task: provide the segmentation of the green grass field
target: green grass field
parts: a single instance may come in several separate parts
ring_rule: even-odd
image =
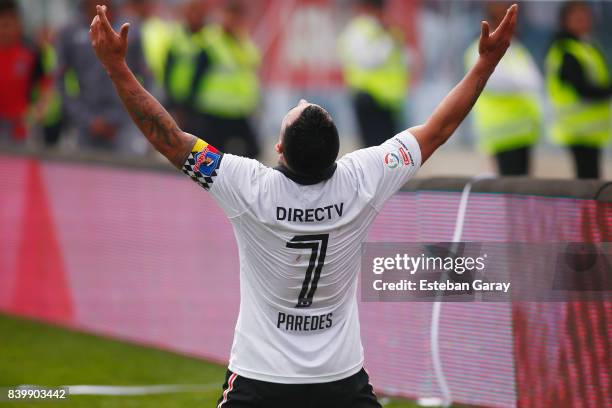
[[[121,386],[167,384],[202,384],[214,387],[207,391],[139,396],[70,396],[68,400],[57,402],[0,402],[0,406],[22,408],[31,406],[52,407],[143,407],[214,407],[220,393],[225,371],[224,367],[172,353],[90,335],[31,321],[0,315],[0,388],[26,384],[46,386],[75,385],[83,384],[94,385],[116,385]],[[384,407],[395,408],[411,408],[417,405],[402,401],[390,401]]]

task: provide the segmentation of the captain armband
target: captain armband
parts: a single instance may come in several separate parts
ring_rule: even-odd
[[[207,190],[211,188],[218,173],[223,154],[211,145],[198,138],[182,169],[183,172],[202,187]]]

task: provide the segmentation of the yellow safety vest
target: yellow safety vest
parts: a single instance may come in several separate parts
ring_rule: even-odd
[[[169,51],[172,45],[173,35],[173,30],[172,25],[157,17],[152,17],[144,22],[141,27],[142,33],[142,44],[144,57],[147,64],[152,73],[155,80],[159,85],[163,84],[165,65]]]
[[[196,33],[190,33],[183,27],[178,25],[173,29],[171,45],[168,53],[172,53],[174,62],[171,67],[164,66],[164,71],[168,69],[168,82],[166,91],[171,99],[176,102],[186,102],[191,93],[191,88],[196,67],[197,58],[203,47],[203,29]]]
[[[203,41],[210,63],[210,67],[203,77],[198,85],[195,104],[198,111],[226,118],[236,118],[248,116],[255,110],[259,101],[260,91],[258,69],[261,59],[260,54],[254,43],[247,38],[237,38],[226,33],[220,25],[213,25],[205,28],[203,32]]]
[[[401,42],[397,40],[398,35],[385,30],[383,26],[374,18],[365,16],[355,17],[340,39],[340,47],[344,63],[344,79],[349,88],[354,91],[368,93],[380,106],[394,110],[399,110],[405,99],[409,82],[409,73],[402,47]],[[385,37],[390,37],[395,46],[385,62],[375,67],[365,68],[358,65],[353,56],[349,55],[348,38],[349,32],[359,32],[366,38],[374,42]]]
[[[542,114],[539,100],[537,95],[533,93],[515,92],[501,92],[490,90],[485,87],[473,110],[474,127],[477,135],[477,142],[479,149],[488,154],[494,154],[510,150],[533,145],[538,139],[542,123]],[[518,43],[513,43],[511,51],[505,55],[502,64],[512,64],[517,68],[524,66],[528,63],[530,57],[526,48]],[[478,41],[466,50],[465,59],[466,70],[470,69],[473,64],[474,58],[478,53]]]
[[[42,122],[43,126],[52,126],[61,121],[61,111],[62,105],[61,96],[58,90],[54,88],[50,90],[51,94],[49,103],[45,110]],[[57,68],[57,54],[54,48],[51,44],[46,44],[42,46],[41,51],[42,64],[43,70],[46,75],[52,75]],[[39,98],[39,91],[37,88],[35,98]]]
[[[42,122],[43,126],[52,126],[58,124],[62,118],[62,106],[63,104],[61,92],[55,87],[50,90],[51,94],[49,103],[45,110]],[[55,48],[50,44],[45,44],[41,50],[41,54],[43,70],[46,75],[53,75],[58,68],[57,54]],[[74,70],[70,69],[63,73],[63,80],[57,85],[64,87],[67,96],[71,98],[77,98],[80,92],[80,86]],[[39,90],[35,89],[35,98],[39,98]]]
[[[562,39],[555,42],[551,47],[546,58],[546,74],[547,90],[554,109],[554,119],[552,123],[551,136],[556,143],[563,145],[579,145],[593,147],[603,147],[609,139],[612,128],[611,122],[612,118],[610,101],[589,101],[582,98],[572,85],[562,80],[560,74],[564,54],[568,53],[576,58],[590,81],[599,86],[605,87],[610,85],[610,76],[605,60],[598,50],[588,43],[572,39]]]

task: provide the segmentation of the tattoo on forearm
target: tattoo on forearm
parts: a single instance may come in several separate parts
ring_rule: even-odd
[[[486,85],[487,81],[485,78],[479,78],[475,88],[470,102],[466,108],[463,114],[463,117],[466,117],[472,109],[479,98]]]
[[[174,121],[164,109],[155,101],[148,100],[147,95],[143,95],[144,92],[137,90],[130,90],[125,101],[127,109],[132,113],[137,124],[143,131],[153,144],[168,148],[174,147],[176,143],[176,135],[180,130]]]
[[[135,89],[130,89],[118,90],[128,111],[139,128],[156,149],[166,156],[175,166],[180,168],[185,161],[192,147],[195,142],[195,138],[187,135],[181,131],[173,118],[163,107],[158,101],[142,88],[139,86]]]

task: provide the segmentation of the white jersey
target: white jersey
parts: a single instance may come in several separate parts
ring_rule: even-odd
[[[360,371],[363,365],[363,350],[361,344],[357,302],[357,283],[360,266],[360,249],[372,222],[383,205],[420,168],[421,158],[419,146],[413,135],[406,131],[397,135],[379,146],[359,150],[341,157],[331,178],[312,185],[299,184],[280,171],[263,165],[257,161],[227,154],[223,155],[199,140],[183,170],[209,191],[224,210],[233,225],[240,255],[240,308],[228,369],[244,377],[268,382],[292,384],[329,382],[346,378]]]

